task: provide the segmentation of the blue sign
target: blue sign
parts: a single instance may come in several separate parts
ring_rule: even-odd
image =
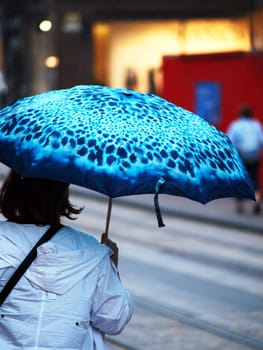
[[[216,124],[220,122],[221,114],[221,85],[217,82],[211,82],[197,82],[195,90],[195,97],[196,113],[212,124]]]

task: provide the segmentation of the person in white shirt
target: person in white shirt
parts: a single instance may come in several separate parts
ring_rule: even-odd
[[[115,335],[120,333],[132,317],[133,306],[129,292],[125,290],[120,281],[117,266],[113,263],[117,261],[118,248],[110,241],[105,242],[113,248],[100,243],[91,235],[77,231],[69,226],[64,225],[50,240],[38,247],[37,256],[0,307],[0,349],[5,350],[42,350],[46,349],[81,350],[105,350],[106,346],[104,338],[105,334]],[[0,209],[2,214],[7,220],[0,221],[0,291],[4,287],[10,277],[31,249],[43,234],[50,226],[58,224],[63,216],[71,219],[82,211],[73,207],[69,200],[69,185],[51,180],[23,178],[12,170],[3,185],[0,194]]]
[[[261,199],[260,184],[260,176],[259,174],[260,170],[263,146],[263,131],[262,126],[259,120],[253,119],[253,113],[251,107],[246,105],[240,107],[240,114],[239,118],[231,123],[227,131],[227,133],[242,159],[255,188],[255,192],[256,202],[254,206],[254,213],[259,214],[261,210],[260,203]],[[242,213],[243,210],[243,202],[240,198],[237,202],[237,210]]]

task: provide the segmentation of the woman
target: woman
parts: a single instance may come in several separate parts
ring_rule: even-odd
[[[256,201],[254,205],[253,212],[258,215],[261,211],[261,200],[260,177],[260,170],[262,157],[263,145],[263,129],[259,120],[253,118],[253,111],[249,105],[244,105],[240,107],[239,114],[239,118],[231,123],[227,131],[227,133],[244,163],[255,189],[255,197]],[[237,199],[237,211],[241,213],[244,211],[242,199]]]
[[[16,285],[0,308],[0,349],[10,350],[33,349],[94,350],[106,349],[103,334],[109,334],[114,335],[120,333],[132,316],[132,307],[129,294],[122,286],[118,277],[118,272],[113,260],[117,261],[118,250],[113,247],[114,253],[108,246],[99,243],[96,239],[89,235],[78,231],[68,226],[64,226],[47,242],[38,247],[36,258]],[[69,201],[69,185],[51,180],[23,178],[12,170],[3,185],[0,194],[0,209],[7,221],[0,222],[0,289],[2,289],[12,274],[34,245],[50,226],[58,224],[63,216],[71,219],[82,211],[74,208]]]

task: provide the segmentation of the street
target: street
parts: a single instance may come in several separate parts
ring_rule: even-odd
[[[254,349],[263,349],[263,332],[262,328],[263,318],[263,236],[229,228],[170,216],[165,219],[166,227],[159,230],[153,213],[135,206],[133,208],[125,206],[122,202],[114,200],[110,229],[110,237],[118,243],[120,251],[120,273],[123,284],[131,293],[135,302],[135,313],[133,319],[122,334],[116,337],[109,338],[109,342],[113,341],[127,349],[168,349],[233,349],[237,350]],[[85,210],[73,224],[81,230],[90,232],[99,238],[100,233],[104,231],[107,206],[107,199],[100,196],[96,199],[73,195],[71,203],[85,206]]]

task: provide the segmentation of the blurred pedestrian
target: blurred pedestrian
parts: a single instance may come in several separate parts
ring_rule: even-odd
[[[19,349],[62,349],[101,350],[105,349],[104,334],[114,335],[120,333],[130,319],[133,309],[129,293],[123,288],[118,276],[117,263],[118,248],[113,242],[103,239],[111,248],[104,244],[99,243],[94,237],[65,225],[60,225],[61,217],[73,219],[72,215],[78,215],[82,210],[74,208],[69,201],[69,185],[65,183],[43,179],[23,178],[12,170],[3,185],[0,194],[0,209],[7,221],[0,221],[0,291],[4,287],[17,268],[31,249],[49,228],[55,226],[60,228],[52,238],[38,247],[36,257],[2,304],[0,308],[0,349],[12,350]]]
[[[138,86],[138,81],[136,71],[132,68],[127,68],[125,78],[125,87],[131,89],[136,90]]]
[[[260,177],[259,173],[260,171],[261,159],[263,147],[263,131],[261,123],[257,120],[253,118],[253,111],[249,105],[242,105],[239,111],[239,118],[231,123],[229,127],[227,132],[231,140],[238,151],[247,169],[249,175],[254,185],[256,202],[254,205],[253,210],[255,214],[259,214],[261,210],[261,206]],[[244,208],[242,199],[237,199],[237,211],[242,212]]]

